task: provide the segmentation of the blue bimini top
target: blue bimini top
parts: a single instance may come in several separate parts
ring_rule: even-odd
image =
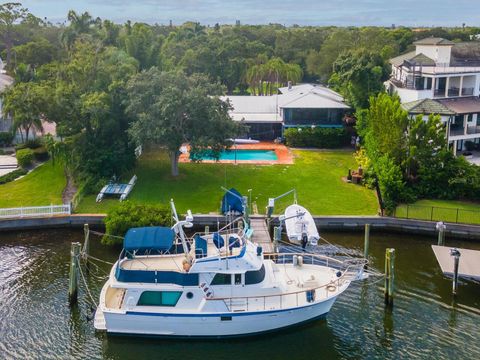
[[[168,227],[142,227],[140,228],[133,228],[129,229],[125,237],[123,246],[126,251],[148,251],[150,250],[167,251],[172,247],[175,235],[173,230]]]

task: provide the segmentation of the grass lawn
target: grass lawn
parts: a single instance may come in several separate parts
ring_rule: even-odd
[[[138,177],[138,182],[129,197],[131,201],[142,203],[160,203],[167,204],[169,199],[173,198],[180,213],[190,209],[195,213],[218,212],[223,193],[220,187],[235,187],[244,195],[248,195],[247,190],[252,188],[252,200],[257,204],[259,213],[264,214],[268,197],[275,197],[284,193],[293,188],[297,189],[299,203],[309,209],[313,214],[364,215],[372,215],[377,213],[378,204],[374,192],[363,187],[343,182],[340,177],[347,175],[348,169],[356,167],[351,151],[293,151],[296,157],[294,165],[275,165],[269,166],[195,163],[180,163],[180,176],[176,179],[171,177],[169,160],[164,153],[156,151],[143,154],[134,172]],[[96,194],[86,196],[75,211],[86,213],[102,213],[119,204],[117,199],[105,199],[99,204],[95,203]],[[293,197],[289,196],[276,203],[275,213],[281,213],[287,205],[293,203]],[[129,178],[132,174],[124,177]]]
[[[476,224],[480,224],[480,203],[469,202],[465,201],[435,200],[420,200],[412,204],[408,205],[408,214],[407,211],[407,205],[399,205],[396,210],[395,216],[399,217],[439,221],[454,222]]]
[[[31,172],[22,178],[15,181],[0,185],[0,208],[20,207],[37,206],[58,205],[62,204],[62,192],[66,184],[63,166],[58,164],[54,166],[48,161]]]

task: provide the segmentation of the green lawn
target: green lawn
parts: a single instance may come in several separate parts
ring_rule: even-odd
[[[279,165],[267,166],[196,163],[180,164],[180,175],[176,180],[170,176],[169,160],[163,152],[151,152],[143,154],[134,172],[138,177],[138,181],[129,198],[133,202],[150,203],[167,203],[170,198],[174,198],[178,211],[183,212],[190,208],[195,213],[206,213],[218,211],[222,195],[221,186],[237,188],[242,194],[247,195],[247,190],[252,188],[252,200],[257,203],[259,213],[264,213],[268,197],[275,197],[293,188],[297,189],[299,203],[305,206],[314,214],[325,214],[372,215],[377,213],[378,206],[374,192],[363,187],[343,182],[340,177],[347,175],[348,169],[356,167],[351,151],[293,151],[296,157],[294,165]],[[86,213],[101,213],[120,203],[115,199],[106,199],[99,204],[95,202],[96,195],[85,196],[76,211]],[[277,202],[275,212],[280,214],[288,204],[292,203],[294,197],[290,196]],[[125,179],[132,175],[128,174]]]
[[[52,163],[49,161],[34,170],[22,178],[9,183],[0,185],[0,208],[21,207],[35,206],[58,205],[62,204],[62,192],[66,184],[63,166],[59,165],[52,166]]]
[[[409,205],[399,205],[396,210],[395,216],[405,218],[410,218],[427,220],[453,222],[477,224],[480,224],[480,203],[469,202],[465,201],[433,200],[421,200]]]

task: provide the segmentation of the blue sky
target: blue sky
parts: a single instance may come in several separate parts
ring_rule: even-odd
[[[302,25],[375,25],[388,26],[392,24],[414,26],[460,26],[464,23],[474,26],[480,26],[480,1],[476,0],[349,0],[180,0],[65,0],[24,0],[22,4],[38,17],[44,17],[53,22],[63,22],[69,9],[80,11],[89,11],[92,15],[110,19],[116,22],[123,22],[127,20],[166,24],[171,20],[177,24],[190,20],[205,24],[226,23],[233,23],[237,20],[251,24],[279,23],[287,25],[297,24]]]

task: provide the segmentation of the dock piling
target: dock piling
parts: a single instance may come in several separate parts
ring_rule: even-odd
[[[89,245],[90,233],[89,226],[88,224],[84,224],[84,242],[82,254],[83,259],[85,260],[86,270],[87,274],[89,271],[89,262],[87,261],[88,259],[90,244]]]
[[[205,227],[205,234],[208,235],[209,233],[209,227],[207,224]]]
[[[70,265],[69,282],[68,297],[70,306],[73,306],[77,302],[78,298],[78,267],[79,263],[78,260],[80,255],[81,249],[81,244],[77,242],[71,243],[71,254]]]
[[[459,250],[455,248],[454,248],[450,250],[450,255],[454,257],[453,279],[452,288],[452,293],[455,297],[457,293],[458,283],[458,276],[459,262],[461,254]]]
[[[445,233],[446,225],[442,222],[437,222],[436,227],[436,228],[438,232],[438,246],[444,246],[445,242]]]
[[[365,228],[364,243],[364,258],[367,259],[368,259],[369,246],[370,228],[370,224],[365,224]]]
[[[395,249],[391,248],[387,248],[385,255],[385,286],[384,291],[385,299],[385,303],[388,307],[393,305],[394,291],[394,281],[395,259]]]

